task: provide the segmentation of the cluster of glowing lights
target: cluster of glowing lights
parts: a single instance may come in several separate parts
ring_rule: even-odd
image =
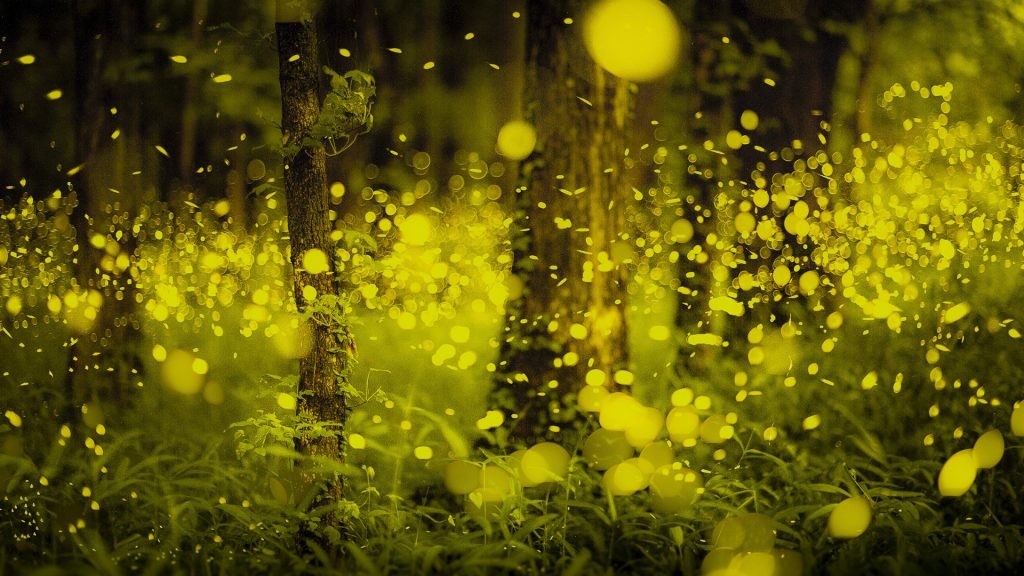
[[[443,481],[446,488],[453,494],[466,497],[466,507],[471,513],[485,511],[493,512],[497,506],[515,495],[519,489],[561,482],[568,477],[571,460],[570,454],[560,445],[544,441],[525,450],[519,450],[504,458],[482,463],[476,463],[463,460],[452,460],[445,465],[443,472]]]
[[[781,576],[798,576],[804,573],[804,563],[802,554],[796,550],[776,546],[776,523],[771,517],[758,513],[742,513],[737,515],[727,516],[715,525],[710,537],[711,549],[702,561],[700,569],[702,576],[725,576],[735,574],[751,574]]]
[[[979,437],[972,448],[958,451],[949,457],[943,465],[940,471],[937,482],[940,495],[947,497],[958,497],[967,493],[976,481],[979,470],[994,468],[1002,459],[1005,447],[1004,438],[999,430],[990,430]]]

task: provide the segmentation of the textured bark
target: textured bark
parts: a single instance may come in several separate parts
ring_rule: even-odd
[[[296,303],[301,312],[309,305],[304,296],[304,288],[311,285],[320,296],[338,295],[333,272],[311,275],[301,268],[302,257],[309,250],[318,249],[329,255],[333,253],[329,239],[331,225],[328,216],[328,197],[324,149],[317,147],[301,149],[293,158],[286,159],[284,175]],[[297,449],[306,456],[342,462],[344,458],[342,434],[348,410],[341,386],[346,370],[346,358],[337,334],[339,328],[330,319],[314,317],[308,325],[312,348],[300,362],[298,415],[333,428],[336,434],[316,438],[303,436],[297,439]],[[317,54],[316,33],[311,22],[299,23],[280,23],[276,24],[282,97],[282,130],[286,143],[300,138],[316,120],[320,110],[319,79],[321,74]],[[315,504],[338,504],[343,498],[343,482],[340,476],[325,477],[306,472],[303,479],[311,485],[323,484]],[[339,519],[332,512],[326,522],[337,525]]]
[[[584,376],[591,367],[607,371],[610,384],[614,371],[627,366],[626,293],[627,271],[615,261],[629,242],[612,251],[625,227],[625,208],[632,196],[624,165],[630,97],[627,83],[604,72],[585,54],[578,25],[565,25],[565,17],[580,18],[584,2],[574,0],[565,2],[529,1],[527,8],[526,116],[537,130],[537,147],[533,156],[523,163],[518,197],[519,217],[517,237],[513,239],[514,255],[512,296],[495,392],[498,401],[511,402],[518,417],[509,423],[511,436],[526,440],[542,436],[549,424],[566,422],[573,414],[564,411],[564,399],[584,386]],[[555,367],[568,351],[578,354],[576,365]],[[569,335],[573,323],[587,327],[587,336],[580,340]],[[560,229],[555,220],[568,219],[572,226]],[[609,270],[601,264],[606,261],[616,262]]]

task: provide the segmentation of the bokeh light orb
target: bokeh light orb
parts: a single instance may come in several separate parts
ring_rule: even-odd
[[[1024,436],[1024,403],[1022,403],[1013,410],[1011,417],[1011,431],[1016,436]]]
[[[680,443],[700,437],[701,424],[701,420],[696,409],[692,406],[688,405],[686,406],[678,406],[672,409],[668,414],[666,418],[666,425],[670,439],[674,442]]]
[[[624,433],[600,428],[590,434],[583,446],[583,456],[590,466],[598,470],[605,470],[631,457],[634,451],[632,446],[627,442]]]
[[[427,243],[432,239],[433,233],[433,228],[431,220],[425,215],[417,213],[405,218],[398,226],[401,233],[402,240],[409,245],[417,246],[421,246]]]
[[[628,424],[625,430],[625,435],[628,442],[634,447],[638,449],[642,449],[657,439],[664,426],[665,418],[664,414],[658,409],[651,407],[644,407],[636,413],[638,417]]]
[[[978,468],[971,448],[954,453],[946,462],[940,471],[938,482],[938,488],[941,495],[949,497],[959,497],[966,493],[972,486],[976,478]]]
[[[703,478],[699,472],[674,464],[660,467],[650,478],[649,485],[651,496],[651,507],[656,512],[670,514],[684,511],[694,503],[703,492],[704,486]]]
[[[189,351],[182,349],[174,349],[169,352],[166,359],[161,366],[161,374],[164,385],[170,389],[183,395],[194,395],[199,393],[202,389],[205,379],[204,375],[206,371],[195,356]]]
[[[672,447],[667,441],[661,441],[652,443],[643,448],[639,456],[642,468],[649,467],[651,473],[664,466],[672,465],[674,457],[674,452]]]
[[[604,400],[610,393],[607,388],[600,386],[586,386],[579,392],[577,400],[580,409],[589,412],[599,412]]]
[[[635,82],[645,82],[655,80],[667,74],[676,63],[680,50],[682,34],[678,22],[670,9],[658,0],[603,0],[590,9],[584,21],[584,40],[588,53],[603,68],[615,76]]]
[[[480,468],[469,462],[458,460],[454,460],[446,464],[443,475],[445,487],[453,494],[458,495],[463,495],[468,494],[480,486]]]
[[[627,460],[610,467],[605,473],[603,477],[603,482],[606,490],[611,494],[617,496],[629,496],[647,487],[648,482],[647,477],[636,463]]]
[[[869,502],[864,496],[854,496],[846,499],[839,503],[832,511],[829,517],[827,526],[828,534],[834,538],[845,539],[852,539],[858,537],[866,531],[870,524],[872,516],[872,510]]]
[[[1001,460],[1004,454],[1005,446],[1004,438],[999,430],[990,430],[980,436],[975,443],[972,451],[976,464],[979,469],[987,469],[995,467]]]
[[[602,428],[614,431],[625,431],[628,427],[644,417],[644,408],[642,404],[629,394],[620,392],[613,392],[601,404],[599,416],[599,421]]]
[[[532,153],[536,145],[537,139],[536,131],[530,123],[519,120],[514,120],[503,125],[499,131],[497,139],[497,152],[510,160],[516,161],[525,159]]]
[[[479,486],[473,492],[478,492],[485,502],[498,502],[502,501],[513,493],[515,484],[514,480],[510,474],[499,466],[493,465],[486,465],[478,471]]]
[[[524,485],[537,485],[548,482],[557,482],[563,480],[567,475],[569,467],[570,455],[561,445],[550,442],[545,442],[533,446],[523,454],[520,464],[520,469]]]

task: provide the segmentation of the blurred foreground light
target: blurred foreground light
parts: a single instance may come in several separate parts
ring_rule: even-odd
[[[599,419],[601,427],[613,431],[625,431],[631,424],[644,415],[642,404],[630,395],[622,392],[616,392],[611,394],[602,402]]]
[[[279,407],[287,411],[294,411],[297,406],[297,399],[291,394],[283,392],[278,394],[276,400]]]
[[[427,243],[431,239],[432,233],[432,226],[429,218],[422,214],[413,214],[404,219],[399,225],[399,229],[401,233],[402,240],[408,244],[415,246],[421,246]]]
[[[570,455],[562,446],[551,442],[545,442],[536,445],[527,450],[523,456],[520,465],[524,485],[537,485],[548,482],[557,482],[563,480],[568,474]]]
[[[673,407],[667,416],[666,423],[670,439],[675,443],[682,443],[688,440],[694,440],[699,437],[702,423],[696,409],[691,405]]]
[[[505,419],[504,415],[501,411],[493,410],[489,410],[482,419],[477,420],[476,425],[479,430],[487,430],[496,428],[502,425]]]
[[[537,136],[534,127],[529,123],[519,120],[508,122],[501,127],[497,139],[497,150],[499,154],[513,161],[523,160],[531,154],[536,146]]]
[[[665,4],[657,0],[602,0],[589,11],[584,22],[584,41],[588,52],[599,65],[610,73],[627,80],[638,82],[652,81],[668,73],[675,64],[681,47],[681,30],[672,12]]]
[[[312,336],[308,326],[298,315],[289,314],[275,323],[276,329],[271,337],[272,344],[277,354],[284,358],[291,359],[298,359],[306,356],[312,347]]]
[[[704,483],[701,473],[675,464],[660,467],[650,476],[649,487],[651,495],[651,507],[656,512],[669,514],[682,512],[692,505],[704,491]]]
[[[639,466],[632,462],[628,461],[624,461],[610,467],[605,473],[603,477],[604,488],[611,494],[617,496],[629,496],[640,490],[644,489],[648,484],[648,479]]]
[[[630,422],[625,430],[625,436],[630,445],[638,449],[642,449],[656,439],[664,427],[665,417],[661,411],[652,407],[643,407],[640,411],[636,412],[637,417],[631,422]]]
[[[661,467],[671,465],[674,457],[674,453],[671,445],[665,441],[661,441],[652,443],[643,448],[639,456],[639,464],[642,469],[648,470],[652,473]]]
[[[1011,427],[1012,433],[1016,436],[1024,436],[1024,403],[1020,403],[1014,410],[1011,417]]]
[[[589,435],[584,444],[582,453],[585,460],[596,470],[606,470],[632,456],[634,452],[633,447],[627,442],[624,433],[608,430],[604,428],[599,428]]]
[[[672,224],[668,238],[671,243],[687,243],[693,238],[695,230],[692,223],[687,218],[679,218]]]
[[[468,494],[480,486],[479,473],[481,468],[469,462],[457,460],[448,463],[445,468],[444,473],[444,483],[449,492],[456,495],[463,495]]]
[[[202,390],[205,378],[203,374],[198,373],[195,368],[202,368],[202,363],[197,367],[197,358],[187,350],[175,349],[167,353],[166,359],[161,366],[161,374],[164,385],[174,391],[184,395],[196,395]]]
[[[966,449],[953,454],[946,462],[939,473],[938,484],[939,491],[942,496],[955,497],[961,496],[969,490],[975,481],[977,473],[977,464],[972,450]]]
[[[827,531],[832,538],[848,539],[856,538],[865,532],[870,525],[872,513],[869,501],[864,497],[859,496],[848,498],[839,503],[832,511],[829,517]]]
[[[611,394],[605,386],[586,386],[578,393],[578,404],[581,409],[588,412],[599,412],[605,398]]]
[[[995,467],[1001,460],[1003,456],[1005,447],[1004,439],[1000,431],[996,430],[990,430],[980,436],[974,445],[972,452],[975,461],[979,469],[989,469]]]
[[[319,274],[327,272],[330,270],[329,260],[325,252],[317,248],[313,248],[304,253],[301,260],[301,266],[308,274]]]
[[[366,442],[365,438],[361,434],[353,433],[348,435],[347,439],[348,441],[348,446],[353,449],[361,450],[366,448]]]

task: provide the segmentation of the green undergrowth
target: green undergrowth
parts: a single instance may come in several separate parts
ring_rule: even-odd
[[[534,487],[515,486],[499,504],[480,508],[446,490],[442,478],[447,456],[421,461],[407,456],[402,474],[415,489],[378,472],[373,463],[412,451],[419,439],[405,437],[398,446],[372,437],[347,466],[333,469],[346,477],[349,502],[342,504],[348,537],[333,549],[298,553],[299,528],[325,511],[308,509],[308,494],[302,494],[294,470],[287,415],[267,413],[264,420],[239,424],[235,442],[214,434],[203,439],[149,435],[137,425],[132,432],[79,427],[48,431],[0,426],[7,443],[0,465],[4,495],[0,502],[0,563],[12,574],[151,574],[304,573],[315,574],[487,574],[698,573],[722,542],[715,529],[723,520],[755,514],[770,519],[774,542],[748,545],[797,552],[805,572],[844,574],[885,573],[1006,573],[1024,561],[1020,521],[1024,514],[1018,488],[1024,472],[1021,443],[1008,434],[1006,455],[995,470],[980,472],[974,487],[961,498],[941,498],[935,488],[941,461],[935,458],[909,459],[880,450],[881,441],[861,422],[858,433],[817,438],[812,451],[796,439],[763,441],[763,431],[738,423],[720,461],[703,442],[676,454],[704,475],[704,492],[691,506],[671,515],[652,511],[650,495],[644,490],[627,497],[610,496],[601,476],[576,449],[564,478]],[[835,505],[849,496],[866,496],[872,506],[871,526],[859,537],[847,540],[829,537],[825,526]],[[467,454],[479,464],[510,469],[510,460],[488,451]],[[457,431],[437,429],[437,452],[463,440]],[[583,433],[598,426],[596,416],[588,416]],[[241,451],[239,438],[251,438],[264,435]],[[422,414],[423,421],[443,419]]]

